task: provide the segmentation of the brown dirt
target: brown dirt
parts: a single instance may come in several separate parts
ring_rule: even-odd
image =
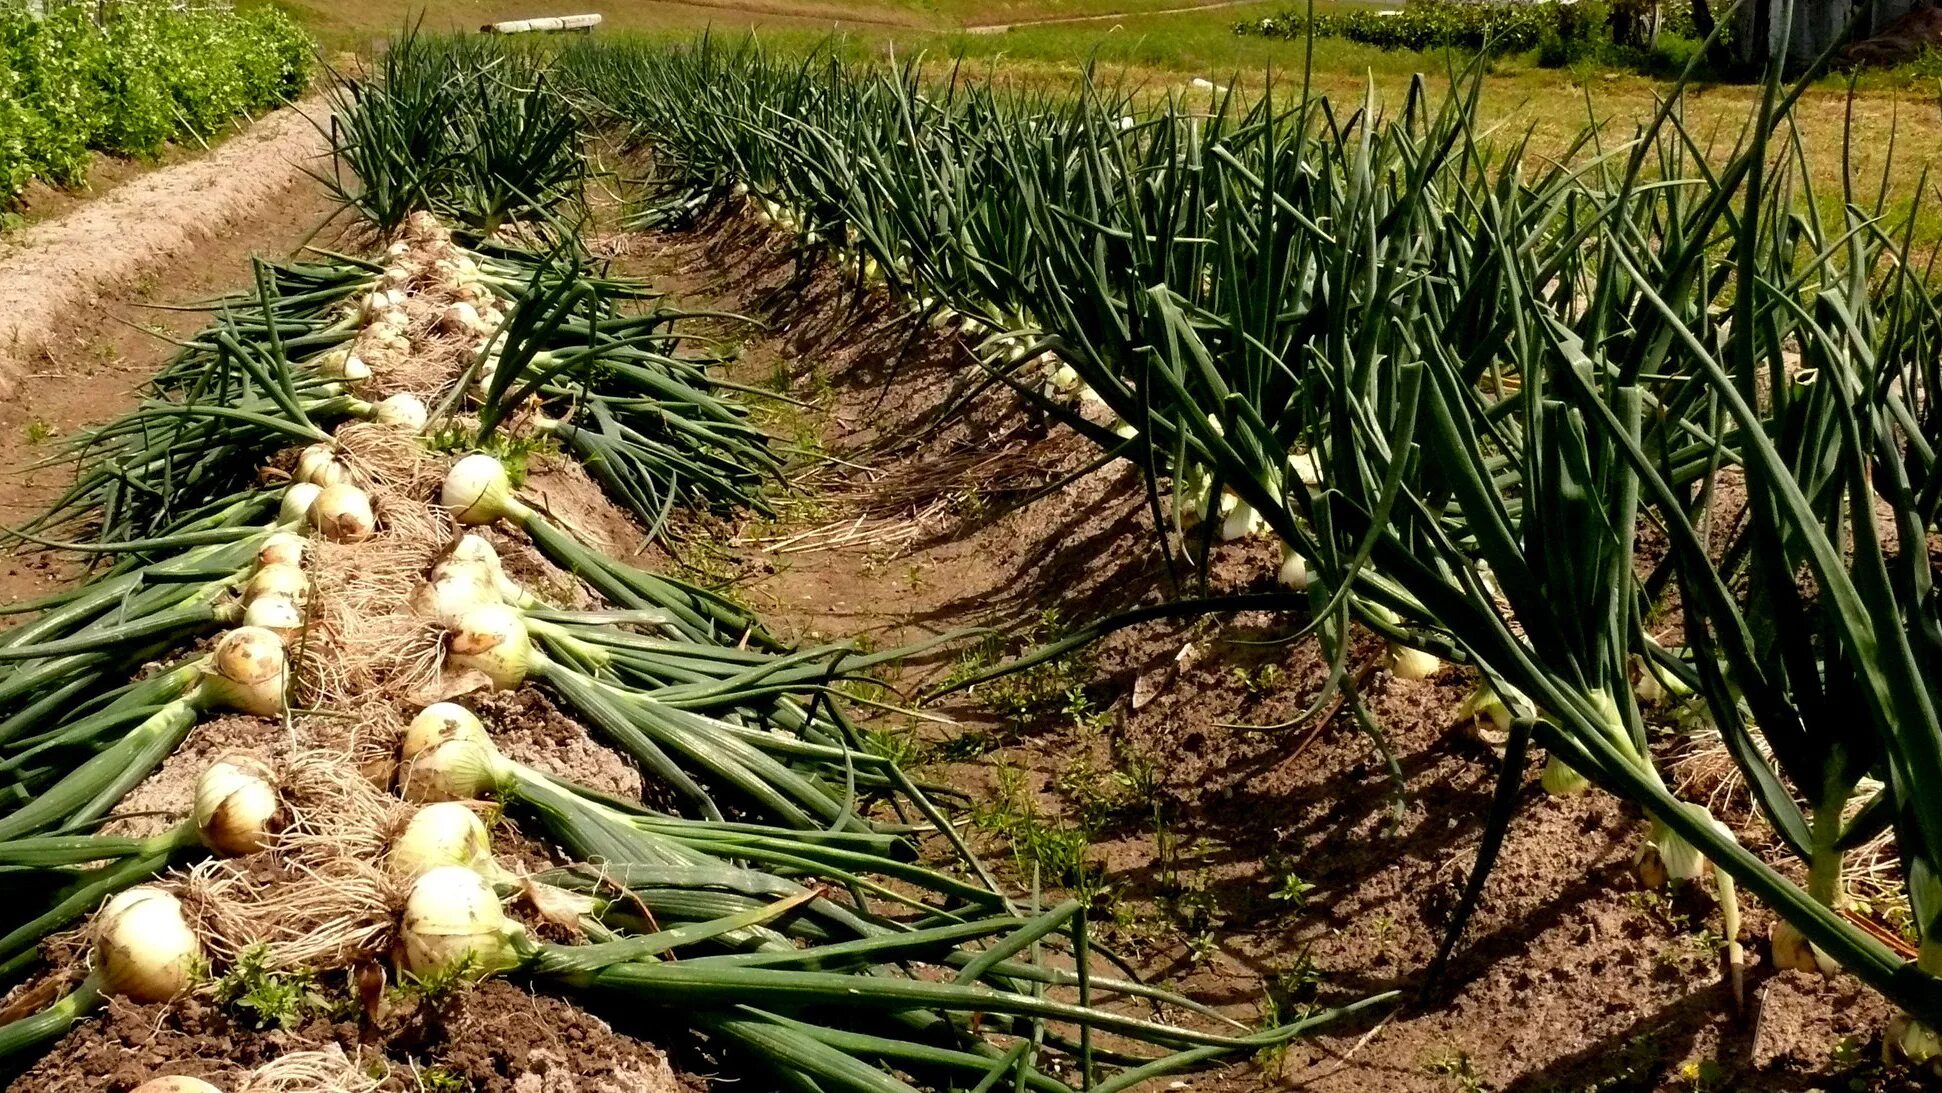
[[[250,256],[284,257],[303,242],[333,210],[333,203],[313,180],[298,178],[260,194],[242,216],[198,236],[186,250],[140,263],[121,283],[100,285],[100,297],[66,309],[33,356],[22,361],[21,384],[0,406],[0,470],[8,485],[0,494],[0,524],[13,525],[43,509],[72,478],[64,466],[33,469],[33,465],[57,453],[62,438],[121,413],[137,402],[138,389],[176,350],[155,334],[182,338],[204,324],[201,313],[157,309],[157,305],[182,305],[248,287]],[[73,575],[65,560],[38,553],[9,552],[0,562],[0,599],[17,600],[47,593]],[[117,241],[107,248],[88,237],[85,250],[119,250],[118,235],[98,237]],[[244,136],[224,149],[251,147]]]
[[[1645,826],[1635,811],[1604,795],[1551,799],[1526,770],[1520,812],[1457,959],[1427,1006],[1414,998],[1472,863],[1500,758],[1456,723],[1469,682],[1461,668],[1415,684],[1376,670],[1361,689],[1389,758],[1340,706],[1319,724],[1254,729],[1292,720],[1316,699],[1327,665],[1314,641],[1244,644],[1290,632],[1297,620],[1259,615],[1126,629],[1027,685],[992,684],[934,707],[959,722],[948,731],[917,725],[934,780],[972,789],[993,859],[1010,858],[1008,835],[1077,828],[1087,835],[1086,865],[1105,889],[1095,909],[1108,940],[1148,973],[1249,1018],[1271,994],[1282,1014],[1396,988],[1412,993],[1399,1008],[1186,1085],[1206,1089],[1296,1088],[1315,1091],[1912,1089],[1870,1063],[1890,1007],[1851,981],[1829,982],[1765,966],[1765,909],[1745,907],[1750,1009],[1737,1015],[1722,984],[1711,896],[1644,892],[1630,869]],[[696,307],[726,308],[771,324],[743,346],[735,374],[751,385],[781,380],[814,411],[770,410],[771,428],[816,439],[842,462],[800,472],[812,495],[775,521],[741,527],[743,592],[784,633],[863,637],[885,647],[970,625],[1000,625],[1039,635],[1157,597],[1173,587],[1135,475],[1111,466],[1028,505],[1023,489],[1089,457],[1000,392],[977,399],[967,414],[938,422],[972,363],[958,346],[929,334],[915,338],[878,297],[859,300],[831,275],[798,270],[778,243],[731,219],[633,245],[623,264]],[[1221,591],[1272,587],[1273,552],[1259,543],[1217,549],[1210,586]],[[893,682],[908,690],[937,682],[958,663],[950,650],[907,659]],[[1363,638],[1349,653],[1350,670],[1380,662],[1380,643]],[[802,550],[837,537],[830,529],[865,528],[852,545]]]
[[[405,1010],[374,1027],[354,1019],[311,1018],[293,1028],[261,1031],[239,1025],[230,1014],[196,1001],[170,1006],[138,1006],[119,1001],[65,1039],[7,1087],[16,1093],[122,1093],[157,1075],[176,1074],[200,1077],[226,1088],[238,1088],[249,1073],[291,1053],[337,1047],[356,1058],[363,1073],[382,1077],[381,1089],[400,1091],[450,1087],[488,1093],[675,1093],[699,1087],[677,1078],[660,1052],[559,999],[527,991],[505,981],[487,981],[438,1003]]]

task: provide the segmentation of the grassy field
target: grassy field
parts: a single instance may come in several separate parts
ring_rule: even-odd
[[[1064,86],[1090,62],[1154,93],[1202,94],[1189,86],[1196,76],[1256,93],[1273,84],[1276,94],[1297,94],[1304,60],[1304,43],[1234,35],[1234,22],[1289,8],[1287,0],[1254,0],[1195,12],[1155,14],[1195,0],[861,0],[621,0],[432,0],[416,7],[383,0],[284,0],[331,48],[364,50],[405,24],[408,11],[421,14],[428,29],[468,29],[498,19],[599,10],[608,20],[600,32],[687,36],[705,28],[739,32],[749,29],[805,47],[830,44],[853,55],[961,57],[1012,80]],[[1846,165],[1858,180],[1875,179],[1893,154],[1894,188],[1907,204],[1942,141],[1942,122],[1933,85],[1911,84],[1905,73],[1863,75],[1851,106],[1842,77],[1825,79],[1796,113],[1799,124],[1824,171],[1831,201],[1844,140],[1853,145]],[[1522,56],[1494,60],[1483,92],[1483,118],[1506,132],[1530,130],[1537,150],[1560,149],[1594,119],[1618,142],[1658,109],[1666,81],[1594,65],[1547,69]],[[1418,72],[1439,88],[1454,58],[1434,53],[1387,51],[1339,40],[1317,41],[1311,86],[1339,101],[1358,101],[1371,89],[1380,105],[1396,106]],[[1688,126],[1702,139],[1730,143],[1758,100],[1758,87],[1722,84],[1690,89],[1685,109]],[[966,29],[971,25],[1004,21],[1033,23],[993,34]],[[1057,22],[1103,12],[1132,12],[1108,19]]]

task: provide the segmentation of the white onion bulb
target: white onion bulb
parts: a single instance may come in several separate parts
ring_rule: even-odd
[[[275,716],[283,712],[286,665],[283,642],[275,633],[262,627],[244,626],[229,631],[218,641],[211,656],[209,669],[204,674],[203,687],[212,689],[217,704],[245,713],[260,716]]]
[[[234,755],[218,759],[203,772],[196,785],[193,817],[202,841],[208,848],[222,855],[239,856],[263,850],[273,841],[281,801],[274,784],[274,773],[261,761],[249,756]]]
[[[1427,652],[1390,642],[1388,653],[1388,666],[1393,675],[1404,680],[1421,680],[1429,678],[1441,669],[1443,663],[1440,658]]]
[[[376,406],[374,419],[377,423],[415,434],[422,432],[428,421],[428,412],[422,400],[412,394],[400,392],[381,400]]]
[[[478,562],[446,561],[435,568],[430,578],[415,590],[413,600],[415,613],[449,630],[458,628],[467,614],[480,605],[500,602],[491,571]]]
[[[430,870],[415,880],[406,902],[400,931],[405,968],[418,977],[445,972],[464,965],[479,975],[510,969],[519,963],[510,938],[519,928],[507,920],[495,892],[480,875],[465,867],[448,865]]]
[[[477,606],[463,616],[448,634],[448,662],[459,669],[479,671],[490,679],[497,690],[514,689],[523,682],[530,668],[534,653],[530,635],[519,610],[503,604],[489,603]]]
[[[260,566],[245,587],[243,597],[246,603],[265,596],[281,596],[299,603],[306,601],[310,593],[311,585],[309,578],[298,565],[285,562],[277,562]]]
[[[453,702],[439,702],[425,707],[409,723],[400,741],[400,759],[407,762],[447,741],[460,740],[489,743],[490,737],[480,719],[468,709]]]
[[[441,313],[439,321],[440,328],[450,333],[481,333],[489,328],[482,318],[480,312],[472,303],[461,300],[450,305]]]
[[[504,517],[522,522],[531,512],[513,497],[509,474],[499,460],[488,454],[475,453],[460,460],[449,470],[441,488],[440,502],[460,524],[471,526],[483,525]]]
[[[134,1088],[130,1093],[223,1093],[219,1088],[202,1079],[184,1075],[171,1075],[151,1079]]]
[[[280,523],[293,524],[307,519],[310,509],[321,492],[321,487],[308,482],[296,482],[286,488],[280,507],[278,519]]]
[[[314,483],[322,488],[349,480],[349,470],[338,460],[330,445],[320,443],[308,446],[300,454],[294,476],[297,481]]]
[[[465,867],[491,880],[497,880],[503,872],[492,857],[489,833],[471,806],[459,801],[445,801],[425,805],[417,810],[392,843],[385,865],[393,875],[407,879],[414,878],[435,868],[453,865]]]
[[[315,370],[326,379],[359,382],[370,378],[371,372],[368,366],[354,351],[353,347],[347,345],[338,347],[319,356],[315,363]]]
[[[375,533],[376,525],[369,496],[362,490],[345,482],[323,488],[310,509],[311,522],[321,534],[338,542],[358,542],[368,539]]]
[[[304,608],[286,595],[264,595],[249,601],[242,618],[244,626],[264,629],[275,633],[286,645],[302,633],[305,619]]]
[[[179,900],[167,892],[154,886],[140,886],[126,890],[110,900],[95,918],[93,944],[94,962],[105,992],[140,1002],[162,1002],[177,996],[191,987],[203,956],[201,944],[189,925]]]
[[[287,531],[279,531],[272,534],[258,552],[257,561],[260,568],[275,565],[300,566],[304,554],[306,543],[301,535]]]
[[[1277,572],[1277,581],[1283,586],[1292,590],[1301,591],[1308,589],[1311,579],[1304,559],[1300,554],[1291,549],[1284,548],[1283,560]]]

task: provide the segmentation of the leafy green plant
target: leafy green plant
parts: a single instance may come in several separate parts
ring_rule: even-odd
[[[292,99],[308,85],[313,45],[290,16],[272,5],[237,11],[209,8],[177,10],[168,4],[147,1],[106,5],[52,3],[44,17],[34,18],[23,4],[0,7],[0,201],[12,201],[35,177],[60,186],[83,184],[91,151],[150,158],[169,142],[189,137],[201,142],[238,118]]]

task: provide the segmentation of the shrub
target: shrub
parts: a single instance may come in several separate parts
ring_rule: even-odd
[[[66,186],[83,182],[91,150],[141,157],[156,156],[168,142],[192,134],[201,139],[239,117],[291,99],[307,86],[311,72],[312,44],[289,16],[277,9],[178,11],[151,0],[112,5],[99,23],[92,3],[51,4],[46,16],[36,19],[19,6],[0,7],[0,204],[11,203],[34,177]]]

